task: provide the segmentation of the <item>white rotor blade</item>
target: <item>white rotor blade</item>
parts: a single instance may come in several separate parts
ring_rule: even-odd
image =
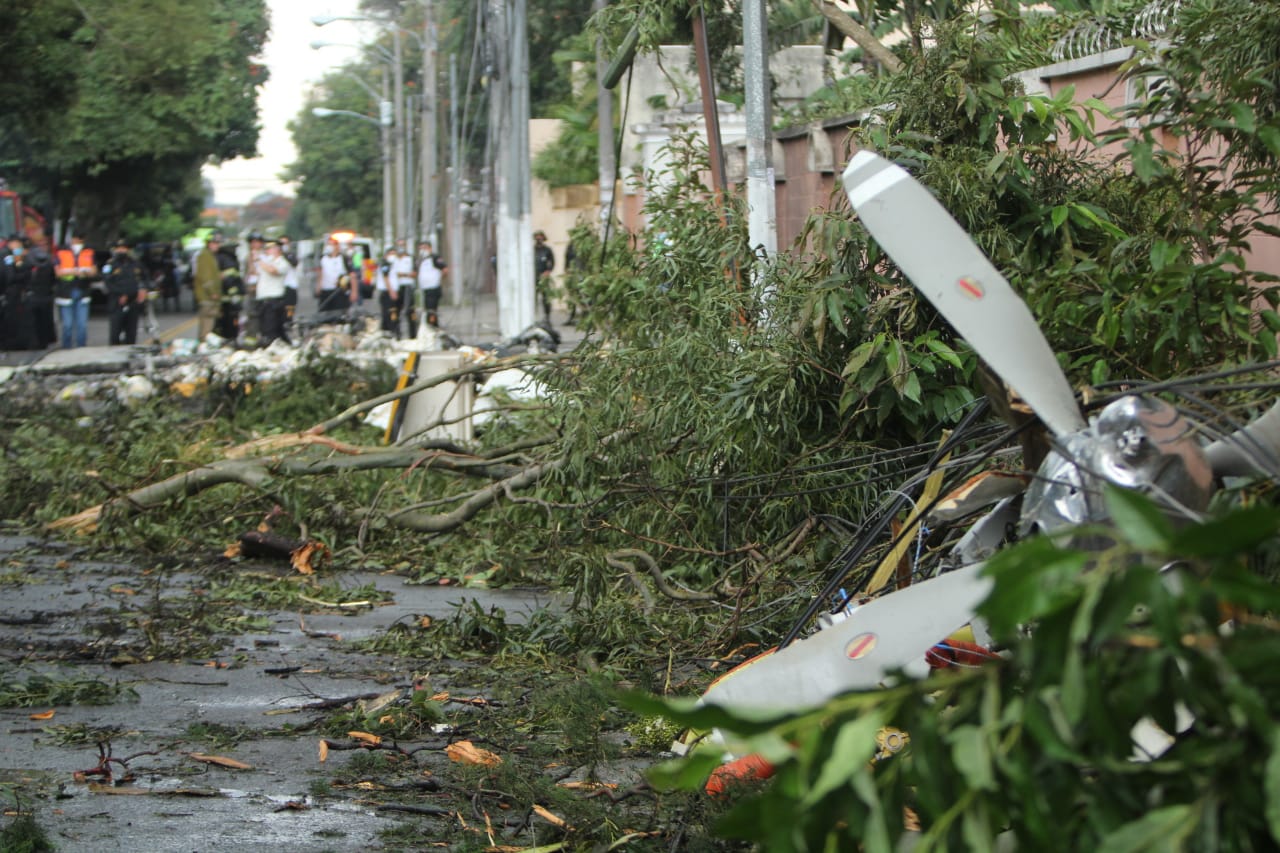
[[[852,204],[868,230],[909,279],[1009,386],[1018,393],[1056,436],[1073,432],[1085,426],[1071,389],[1055,357],[1026,305],[942,205],[904,170],[870,151],[858,151],[843,174],[843,184]]]
[[[858,607],[849,617],[783,649],[755,660],[713,684],[702,697],[702,703],[731,708],[796,711],[815,707],[840,694],[855,689],[881,688],[890,672],[922,663],[928,650],[968,623],[991,589],[992,581],[980,574],[983,564],[979,563],[904,588]]]

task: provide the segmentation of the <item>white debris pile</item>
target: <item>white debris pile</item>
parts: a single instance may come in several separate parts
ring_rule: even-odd
[[[544,398],[550,395],[549,389],[533,375],[519,368],[509,368],[489,375],[477,391],[474,407],[473,425],[478,428],[490,422],[500,410],[503,399],[518,402],[532,401]]]
[[[381,332],[353,335],[340,327],[316,330],[301,348],[278,340],[265,348],[249,350],[233,348],[225,339],[211,333],[204,340],[177,339],[156,357],[148,356],[141,367],[134,360],[130,363],[138,370],[109,377],[76,380],[61,387],[53,394],[56,402],[80,405],[85,412],[113,402],[132,407],[151,397],[173,390],[188,396],[208,383],[267,383],[284,378],[308,361],[323,356],[337,357],[362,365],[385,363],[398,367],[404,360],[402,343]],[[155,366],[156,361],[173,361],[177,362],[164,367]]]
[[[162,351],[114,348],[100,355],[101,363],[82,360],[73,363],[79,376],[71,377],[54,365],[23,367],[17,372],[28,380],[21,385],[32,398],[79,408],[85,416],[112,404],[133,408],[156,396],[174,394],[192,398],[211,385],[266,385],[287,378],[292,372],[320,357],[340,358],[368,370],[386,364],[401,374],[401,388],[436,375],[442,377],[465,366],[488,362],[503,355],[503,351],[476,347],[448,347],[456,342],[425,326],[413,340],[397,340],[373,325],[355,329],[346,324],[298,329],[298,345],[277,341],[262,349],[238,349],[232,342],[212,334],[202,339],[177,339]],[[464,441],[499,417],[506,403],[534,401],[549,396],[549,389],[530,372],[510,367],[480,379],[444,380],[404,398],[404,414],[398,417],[389,403],[367,414],[365,424],[386,432],[392,420],[404,420],[405,425],[440,422],[442,430]],[[531,352],[538,341],[529,341]]]
[[[412,420],[420,428],[424,422],[436,424],[426,434],[469,441],[474,433],[500,417],[506,404],[536,401],[551,396],[551,390],[532,373],[520,368],[508,368],[486,375],[478,382],[466,377],[459,382],[441,378],[460,367],[494,361],[501,354],[482,348],[463,346],[447,352],[454,358],[435,359],[426,351],[415,365],[403,362],[400,383],[405,387],[436,376],[443,381],[401,399],[408,412],[398,416],[396,403],[385,403],[370,411],[365,418],[365,424],[390,433],[395,440],[403,429],[414,435],[423,435],[409,427]]]

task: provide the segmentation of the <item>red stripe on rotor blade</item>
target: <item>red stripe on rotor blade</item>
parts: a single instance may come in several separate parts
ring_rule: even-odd
[[[846,647],[845,653],[847,658],[851,660],[857,660],[863,657],[875,648],[877,641],[877,636],[873,633],[864,633],[854,638]]]
[[[958,285],[962,292],[974,299],[982,299],[985,295],[985,291],[980,282],[974,279],[967,277],[961,277],[958,281]]]

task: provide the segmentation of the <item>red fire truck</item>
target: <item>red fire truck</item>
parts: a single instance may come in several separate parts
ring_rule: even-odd
[[[23,204],[23,200],[17,192],[10,190],[4,182],[0,179],[0,239],[5,239],[17,233],[29,237],[34,245],[49,249],[49,239],[44,218],[33,209]]]

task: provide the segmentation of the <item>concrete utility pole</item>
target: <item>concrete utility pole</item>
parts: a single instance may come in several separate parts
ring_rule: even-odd
[[[765,0],[743,0],[744,66],[746,137],[746,168],[749,244],[753,251],[762,252],[768,258],[777,252],[775,174],[772,159],[771,102],[767,57],[768,42]],[[772,286],[758,275],[754,284],[768,292]]]
[[[609,63],[602,36],[598,36],[596,42],[597,105],[598,119],[598,177],[599,221],[602,228],[606,226],[612,211],[615,186],[616,166],[615,146],[613,130],[613,102],[611,91],[605,84]],[[607,0],[594,0],[594,11],[599,12],[607,6]]]
[[[433,11],[433,0],[424,0],[423,51],[420,134],[421,138],[421,204],[418,240],[431,240],[436,250],[436,215],[435,186],[437,166],[436,161],[437,134],[439,126],[437,111],[436,82],[436,57],[437,47]]]
[[[497,290],[501,331],[503,337],[513,337],[534,323],[535,309],[530,189],[529,126],[529,95],[526,0],[491,0],[496,22],[490,32],[498,37],[492,48],[496,58],[491,93],[491,131],[499,152],[495,158],[497,206]]]
[[[396,130],[394,139],[396,176],[396,212],[395,235],[397,239],[406,238],[408,221],[406,148],[408,141],[404,94],[403,63],[401,37],[399,27],[392,27],[393,41],[394,103]]]
[[[405,194],[404,210],[405,214],[404,228],[407,247],[411,250],[416,248],[413,239],[418,229],[419,203],[417,187],[417,168],[418,162],[416,141],[420,134],[418,126],[421,122],[419,96],[408,92],[405,97],[405,123],[403,140],[406,153],[406,170],[404,178]]]
[[[450,195],[448,256],[451,273],[449,277],[451,304],[456,306],[462,303],[464,280],[466,276],[465,254],[463,243],[464,228],[462,221],[462,179],[460,159],[460,129],[458,113],[457,55],[452,53],[449,58],[450,136]]]
[[[382,70],[382,99],[380,103],[380,119],[383,154],[383,251],[394,242],[394,203],[393,150],[394,117],[392,104],[390,97],[388,76],[385,65]]]

